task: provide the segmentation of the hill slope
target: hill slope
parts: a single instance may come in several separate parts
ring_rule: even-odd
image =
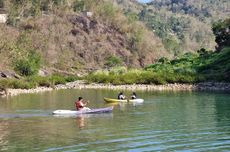
[[[136,67],[144,66],[151,63],[156,59],[167,54],[161,41],[161,40],[152,33],[140,22],[132,19],[131,17],[125,16],[119,7],[115,6],[111,3],[103,0],[95,1],[88,0],[75,2],[65,1],[61,4],[57,3],[53,3],[43,0],[44,3],[25,1],[23,3],[19,3],[11,1],[7,1],[3,7],[9,15],[8,24],[6,25],[0,25],[1,42],[0,43],[0,53],[2,60],[6,61],[5,63],[0,65],[0,69],[4,69],[6,66],[11,67],[12,60],[16,59],[20,56],[27,56],[29,52],[37,52],[42,58],[42,67],[54,67],[58,69],[69,71],[74,71],[86,68],[99,68],[108,66],[107,62],[110,62],[111,58],[115,58],[121,61],[118,64]],[[92,12],[92,17],[86,16],[86,11]]]
[[[218,1],[208,0],[201,0],[203,1],[195,0],[154,0],[151,2],[146,4],[142,4],[138,3],[134,0],[115,0],[119,5],[123,7],[126,12],[133,12],[138,16],[139,20],[144,22],[155,34],[161,38],[163,42],[166,49],[172,54],[178,55],[182,52],[192,52],[197,50],[203,47],[207,49],[214,49],[216,44],[212,30],[212,23],[217,21],[220,19],[226,19],[230,14],[229,9],[230,1],[222,0]]]

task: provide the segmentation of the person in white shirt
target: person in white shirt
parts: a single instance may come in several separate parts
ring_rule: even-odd
[[[118,99],[121,100],[127,99],[126,98],[123,94],[123,92],[120,92],[118,95]]]

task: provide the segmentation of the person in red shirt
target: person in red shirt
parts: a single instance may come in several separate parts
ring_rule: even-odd
[[[80,111],[81,110],[90,110],[90,108],[84,106],[86,106],[88,102],[89,101],[86,101],[84,102],[82,97],[79,97],[77,101],[75,101],[75,104],[76,110]]]

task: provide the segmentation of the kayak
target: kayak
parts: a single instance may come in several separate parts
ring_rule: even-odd
[[[144,101],[145,100],[138,98],[140,99],[127,99],[123,100],[108,98],[104,98],[104,101],[108,103],[122,102],[128,102],[139,103],[143,103]]]
[[[56,115],[73,115],[86,114],[90,114],[105,113],[112,112],[113,108],[113,106],[109,107],[103,108],[100,108],[88,110],[76,111],[78,110],[57,110],[53,111],[53,113],[51,114]]]

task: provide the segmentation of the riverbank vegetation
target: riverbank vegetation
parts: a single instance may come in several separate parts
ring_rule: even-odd
[[[29,89],[39,87],[54,87],[55,85],[62,84],[66,84],[64,83],[75,81],[79,79],[78,77],[74,76],[66,76],[56,75],[53,75],[44,77],[38,76],[33,76],[25,77],[21,79],[1,79],[0,82],[0,89],[12,88],[17,89],[21,88],[22,89]]]
[[[125,68],[115,68],[108,71],[107,70],[103,71],[98,71],[88,75],[85,79],[89,82],[106,83],[116,84],[114,85],[123,84],[155,84],[178,83],[192,83],[212,81],[217,82],[230,82],[230,46],[218,52],[207,51],[204,49],[198,50],[198,52],[193,54],[194,53],[187,53],[182,56],[172,60],[168,60],[167,58],[160,58],[157,63],[148,66],[144,69],[136,70],[132,69],[128,70]]]

